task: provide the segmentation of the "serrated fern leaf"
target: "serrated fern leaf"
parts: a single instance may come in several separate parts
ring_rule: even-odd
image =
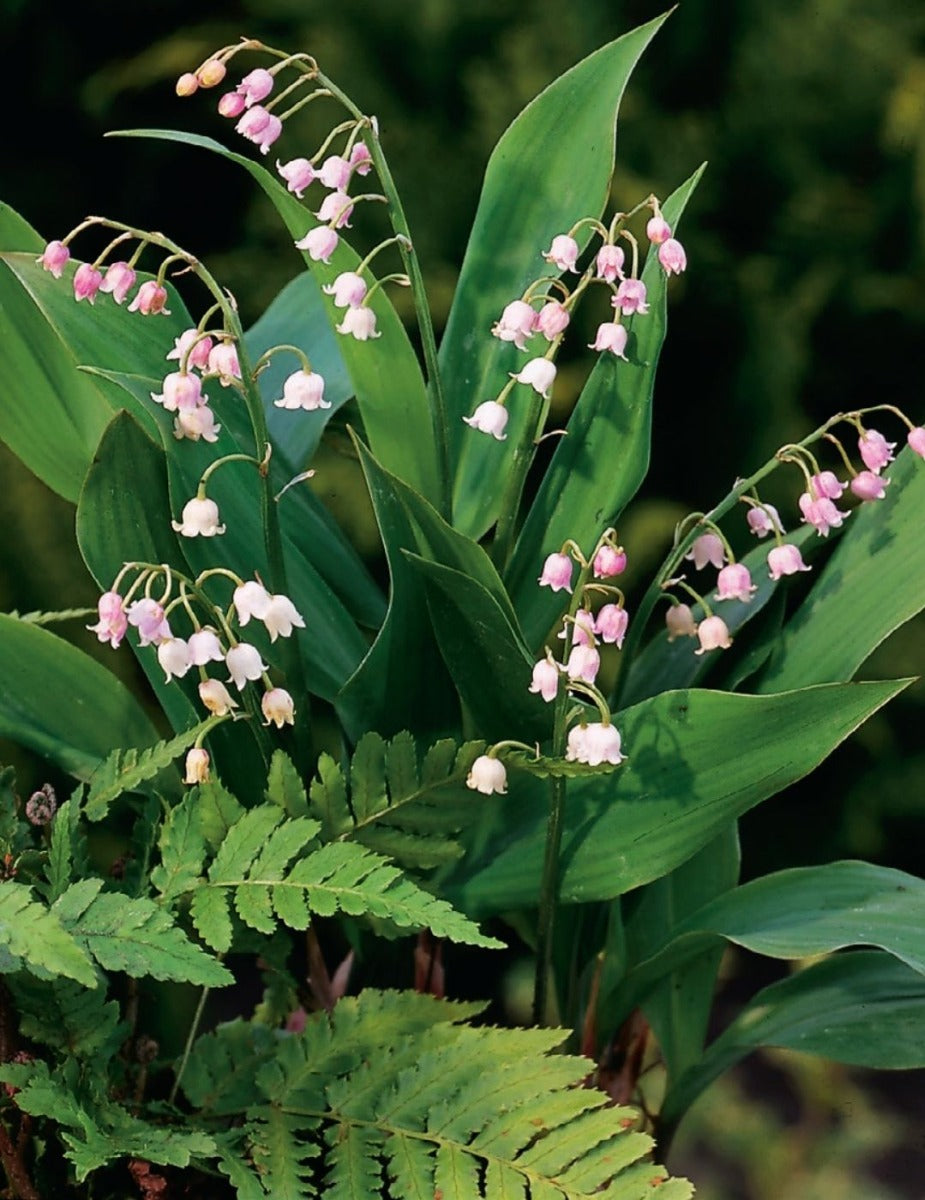
[[[53,910],[72,937],[107,971],[122,971],[135,978],[150,976],[157,979],[220,987],[234,982],[230,972],[190,939],[174,922],[169,912],[144,897],[131,899],[120,894],[99,892],[100,880],[89,880],[72,886],[56,903]],[[87,893],[94,887],[96,892],[86,903]]]
[[[566,759],[537,756],[519,750],[506,755],[506,763],[540,778],[556,777],[575,778],[596,775],[607,774],[617,770],[619,766],[606,762],[593,766],[580,762]]]
[[[97,615],[97,610],[93,608],[73,608],[64,610],[50,611],[33,611],[20,615],[16,610],[12,611],[8,615],[26,623],[43,626],[68,620],[81,619]]]
[[[260,1121],[249,1126],[250,1153],[267,1195],[273,1197],[285,1197],[297,1200],[319,1194],[313,1182],[314,1171],[313,1162],[321,1153],[321,1147],[306,1135],[318,1127],[318,1120],[276,1110],[264,1110]]]
[[[84,785],[79,785],[72,795],[58,810],[52,825],[48,857],[45,867],[46,885],[37,886],[49,903],[53,903],[69,886],[73,878],[85,876],[89,871],[89,857],[86,838],[80,827],[80,808]]]
[[[170,767],[176,759],[202,737],[222,718],[210,717],[205,721],[169,740],[162,741],[151,747],[141,750],[134,748],[113,751],[94,772],[91,778],[85,810],[88,820],[100,821],[106,814],[110,805],[124,793],[138,790],[162,771]]]
[[[380,1002],[388,1024],[394,1022],[396,998],[365,992],[348,1007],[312,1017],[303,1034],[281,1040],[274,1058],[259,1070],[255,1080],[265,1097],[265,1105],[252,1107],[246,1134],[253,1152],[275,1141],[288,1160],[293,1197],[309,1196],[320,1183],[337,1200],[356,1200],[365,1194],[397,1199],[477,1200],[517,1197],[541,1200],[641,1200],[656,1195],[688,1200],[692,1187],[649,1160],[653,1139],[635,1129],[637,1114],[628,1108],[612,1108],[604,1095],[580,1086],[592,1066],[587,1060],[554,1053],[562,1031],[485,1029],[454,1024],[458,1016],[450,1009],[446,1022],[435,1021],[440,1007],[429,1009],[430,1024],[382,1039],[376,1031]],[[288,1136],[298,1134],[298,1149],[286,1145]],[[312,1161],[315,1169],[310,1178],[304,1168]]]
[[[35,980],[24,972],[7,981],[20,1017],[20,1033],[34,1042],[48,1046],[70,1057],[91,1061],[97,1069],[117,1052],[125,1036],[125,1026],[121,1024],[119,1006],[114,1000],[108,1000],[104,985],[91,991],[68,979],[58,978],[47,981]]]
[[[160,894],[162,901],[168,904],[197,887],[204,867],[206,849],[199,798],[195,791],[188,794],[181,803],[173,808],[161,827],[158,842],[160,862],[151,872],[150,881]]]
[[[267,792],[267,799],[282,809],[289,817],[303,817],[308,815],[308,801],[304,785],[294,765],[282,750],[275,750],[272,756],[268,775]]]
[[[86,952],[63,926],[57,914],[33,899],[29,888],[12,881],[2,881],[0,885],[0,947],[4,952],[0,965],[4,971],[18,970],[23,967],[42,976],[64,975],[92,989],[97,986],[96,972]]]
[[[430,747],[421,761],[412,734],[402,731],[388,743],[374,732],[360,738],[347,774],[328,755],[322,755],[310,791],[310,812],[321,821],[324,842],[353,840],[390,857],[407,869],[427,870],[457,859],[462,853],[457,835],[477,816],[481,802],[477,795],[465,787],[465,779],[472,762],[484,748],[484,742],[471,742],[459,747],[452,739],[445,739]]]

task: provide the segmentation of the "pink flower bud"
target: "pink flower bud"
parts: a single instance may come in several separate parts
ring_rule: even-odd
[[[343,335],[350,335],[360,341],[364,341],[382,336],[376,329],[376,314],[371,308],[363,306],[347,308],[340,324],[335,327],[337,332]]]
[[[764,504],[760,506],[749,507],[746,518],[749,528],[758,538],[763,538],[773,532],[785,533],[777,509],[772,504]]]
[[[670,606],[665,615],[665,621],[669,636],[668,639],[671,643],[679,637],[685,636],[694,637],[697,632],[697,626],[691,607],[684,603],[677,603]]]
[[[100,286],[100,291],[112,294],[115,301],[121,305],[136,281],[136,272],[124,260],[110,265]]]
[[[267,665],[262,663],[261,657],[257,648],[250,644],[242,642],[228,650],[225,660],[230,673],[229,680],[233,681],[238,690],[242,691],[248,681],[255,681],[261,678],[262,674],[268,669]]]
[[[593,573],[595,577],[600,579],[618,576],[626,569],[627,557],[624,550],[605,544],[597,552],[593,561]]]
[[[486,755],[481,755],[474,761],[466,779],[466,786],[483,794],[507,794],[507,781],[506,770],[503,763],[499,759]]]
[[[219,524],[219,512],[217,504],[209,498],[193,498],[184,506],[180,522],[172,521],[172,528],[183,536],[188,537],[202,536],[207,538],[225,533],[226,526]]]
[[[78,267],[73,280],[73,285],[75,300],[80,301],[86,299],[93,305],[97,293],[101,286],[103,278],[101,273],[90,264],[84,263]]]
[[[149,597],[133,602],[129,608],[127,614],[129,624],[138,629],[141,648],[150,644],[156,644],[173,637],[161,604]]]
[[[199,83],[202,88],[210,88],[216,86],[222,82],[226,75],[226,68],[223,62],[214,58],[209,60],[201,67],[197,73]]]
[[[60,278],[63,272],[64,267],[70,258],[70,252],[67,246],[60,240],[53,240],[47,244],[42,254],[35,261],[41,264],[44,270],[50,271],[54,278]]]
[[[325,225],[319,225],[309,230],[304,237],[294,243],[296,248],[306,251],[313,261],[320,261],[327,264],[339,244],[339,236],[335,230]]]
[[[579,246],[575,239],[568,235],[557,235],[552,240],[550,249],[544,253],[543,257],[562,271],[568,270],[577,273],[576,263],[579,253]]]
[[[274,78],[270,71],[263,68],[256,68],[247,74],[237,86],[236,93],[241,95],[244,100],[245,107],[248,108],[264,99],[272,92],[274,84]]]
[[[215,715],[225,715],[232,710],[239,707],[238,703],[234,700],[223,683],[216,679],[208,678],[201,681],[198,688],[200,698],[207,710]]]
[[[182,410],[177,413],[174,422],[173,433],[175,438],[196,441],[201,439],[208,443],[215,443],[223,426],[216,424],[214,414],[208,405],[204,404],[192,410]]]
[[[566,760],[577,761],[593,766],[601,765],[606,762],[617,766],[626,758],[621,752],[621,737],[614,725],[598,722],[584,726],[580,725],[574,726],[569,732],[567,741]]]
[[[513,342],[518,350],[525,350],[525,340],[536,331],[537,314],[531,305],[520,299],[506,305],[499,320],[492,328],[492,335],[506,342]]]
[[[246,110],[235,127],[236,131],[248,140],[257,145],[262,154],[267,154],[271,145],[279,136],[282,130],[282,125],[280,119],[258,104],[256,104]]]
[[[172,315],[165,307],[168,297],[166,289],[154,280],[148,280],[142,284],[128,308],[131,313],[137,311],[144,315],[153,315],[162,314],[166,316]]]
[[[281,399],[274,401],[274,406],[288,410],[302,409],[308,411],[331,408],[332,404],[323,399],[325,381],[321,375],[310,371],[299,370],[286,379],[283,386],[283,395]]]
[[[193,373],[175,372],[167,375],[163,381],[161,394],[150,393],[152,400],[164,407],[166,411],[175,412],[179,410],[192,410],[206,402],[201,393],[201,380]]]
[[[289,598],[281,594],[274,594],[270,598],[266,611],[261,618],[270,636],[271,642],[275,642],[278,636],[288,637],[292,634],[293,628],[304,628],[306,623]]]
[[[628,334],[626,327],[619,323],[609,322],[599,324],[594,342],[588,347],[597,351],[608,351],[627,362],[624,352],[627,344]]]
[[[528,384],[545,399],[549,399],[549,393],[556,376],[556,365],[546,358],[534,358],[527,362],[520,372],[511,376],[522,384]]]
[[[617,279],[623,279],[623,267],[625,259],[625,253],[621,247],[610,244],[604,244],[600,249],[596,257],[596,273],[598,278],[610,283]]]
[[[362,176],[368,175],[372,165],[372,158],[369,150],[365,143],[358,141],[354,145],[350,154],[350,164],[353,170],[358,174]]]
[[[661,264],[667,274],[679,274],[686,269],[687,263],[686,254],[681,243],[673,238],[669,238],[659,246],[658,257]]]
[[[334,297],[333,304],[338,307],[356,307],[361,304],[367,293],[368,289],[365,280],[357,273],[350,271],[337,275],[332,285],[325,285],[322,290],[326,293]]]
[[[697,537],[692,544],[691,548],[684,556],[685,560],[694,561],[695,569],[701,570],[709,563],[718,569],[722,569],[726,558],[725,547],[720,537],[714,533],[707,532]]]
[[[263,585],[256,581],[247,581],[234,590],[232,601],[237,614],[239,624],[244,627],[252,617],[262,620],[270,606],[271,597]]]
[[[464,422],[476,430],[490,434],[497,440],[506,440],[506,435],[504,431],[508,418],[508,411],[504,405],[494,400],[484,402],[478,406],[472,416],[463,418]]]
[[[846,511],[838,510],[833,501],[823,496],[814,500],[808,492],[801,494],[798,502],[804,521],[814,527],[821,536],[827,536],[830,529],[838,527],[842,524],[844,518],[849,515]]]
[[[859,451],[866,467],[872,472],[877,473],[890,462],[894,459],[893,451],[897,443],[889,443],[882,434],[875,430],[869,429],[858,439]]]
[[[792,544],[784,544],[770,549],[768,556],[769,575],[772,580],[778,580],[783,576],[811,570],[803,561],[799,548]]]
[[[278,159],[276,163],[278,173],[287,182],[287,189],[301,199],[306,188],[310,186],[316,177],[312,165],[308,159],[300,157],[281,165]]]
[[[239,117],[244,113],[246,106],[244,96],[236,92],[229,92],[222,95],[217,106],[219,114],[224,117],[233,119]]]
[[[811,483],[818,497],[836,500],[840,498],[844,491],[846,484],[838,480],[834,472],[824,471],[811,476]]]
[[[866,470],[861,472],[850,481],[850,490],[854,495],[864,501],[879,500],[885,498],[885,488],[890,481],[871,471]]]
[[[281,729],[285,724],[294,725],[294,704],[292,696],[285,690],[281,688],[274,688],[264,693],[261,702],[261,706],[264,717],[264,724],[268,726],[272,723]]]
[[[224,387],[230,386],[234,380],[241,378],[241,371],[236,347],[233,341],[228,340],[217,344],[210,351],[208,357],[208,374],[213,374],[218,376],[219,383]]]
[[[335,191],[344,192],[349,184],[353,168],[348,160],[338,155],[330,155],[323,163],[317,175],[323,186]]]
[[[628,625],[628,612],[620,605],[611,603],[603,606],[598,612],[594,627],[596,632],[606,644],[616,644],[621,650]]]
[[[573,566],[572,560],[567,554],[553,553],[546,557],[541,575],[538,580],[540,586],[548,586],[555,592],[561,590],[572,591],[571,582]]]
[[[556,301],[550,301],[541,309],[536,318],[536,328],[548,341],[553,342],[568,326],[571,317],[564,305]]]
[[[191,666],[187,643],[184,639],[172,637],[160,642],[157,648],[157,660],[165,672],[166,682],[170,682],[173,677],[183,678]]]
[[[333,228],[337,229],[349,226],[349,219],[352,214],[354,205],[350,197],[343,191],[333,191],[326,196],[319,209],[314,215],[323,223],[330,223]]]
[[[177,80],[175,87],[176,96],[183,98],[193,95],[198,89],[200,85],[200,81],[197,75],[191,72],[188,72],[181,75]]]
[[[187,368],[204,370],[208,367],[209,356],[213,346],[212,337],[200,337],[197,328],[192,328],[185,331],[175,340],[173,349],[165,356],[168,361],[177,361],[182,362],[183,356],[187,354]]]
[[[203,666],[212,661],[220,662],[224,660],[225,653],[214,630],[208,628],[204,628],[193,633],[187,641],[188,652],[191,665],[196,666]]]
[[[718,589],[715,598],[717,600],[737,599],[743,602],[749,602],[757,588],[752,582],[748,569],[742,563],[734,563],[726,566],[720,570],[717,582]]]
[[[649,241],[654,244],[660,245],[668,241],[672,235],[672,229],[660,214],[649,219],[646,228],[646,234]]]
[[[49,825],[53,819],[57,810],[57,799],[55,791],[51,784],[47,783],[31,794],[25,805],[25,816],[30,823],[37,827],[43,827]]]
[[[570,680],[581,680],[593,685],[600,667],[600,654],[594,646],[588,645],[573,645],[569,655],[566,670]]]
[[[96,634],[100,643],[108,641],[113,649],[118,648],[127,630],[128,620],[126,613],[123,607],[122,597],[116,592],[111,591],[103,594],[98,602],[98,610],[99,620],[97,625],[85,627]]]
[[[185,762],[185,774],[184,783],[188,785],[194,785],[208,781],[210,777],[210,757],[207,751],[201,747],[193,747],[188,751]]]
[[[725,621],[717,616],[705,617],[700,623],[697,632],[700,643],[700,648],[694,652],[698,656],[717,648],[726,649],[732,645],[732,639]]]
[[[544,659],[537,662],[534,666],[532,674],[532,682],[528,690],[532,693],[541,695],[544,701],[551,702],[557,696],[559,681],[559,670],[555,663],[548,659]]]
[[[925,428],[921,427],[916,427],[909,431],[907,438],[908,444],[916,454],[925,459]]]
[[[644,316],[649,310],[646,285],[639,279],[629,278],[622,281],[615,295],[611,301],[612,305],[626,316],[636,313]]]

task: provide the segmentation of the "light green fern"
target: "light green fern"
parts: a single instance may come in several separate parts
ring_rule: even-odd
[[[327,1200],[418,1197],[469,1200],[517,1197],[526,1200],[644,1200],[683,1200],[693,1194],[688,1181],[672,1179],[649,1159],[653,1139],[637,1129],[637,1114],[632,1109],[611,1107],[603,1093],[580,1086],[593,1066],[585,1059],[553,1053],[564,1037],[563,1031],[478,1028],[458,1023],[473,1014],[473,1006],[447,1004],[425,996],[367,992],[339,1003],[331,1014],[315,1014],[302,1034],[274,1040],[238,1021],[198,1040],[183,1080],[188,1099],[211,1119],[246,1120],[243,1129],[232,1132],[220,1165],[243,1200],[272,1195],[294,1200],[323,1193]],[[246,1063],[229,1084],[226,1069],[233,1063]]]

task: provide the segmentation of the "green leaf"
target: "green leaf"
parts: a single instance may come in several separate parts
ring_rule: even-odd
[[[128,1031],[127,1026],[121,1023],[118,1003],[107,995],[106,980],[100,979],[97,987],[91,990],[69,979],[58,977],[47,981],[35,979],[24,973],[6,979],[20,1016],[19,1032],[22,1036],[50,1047],[66,1056],[83,1060],[99,1073],[124,1044]]]
[[[18,213],[8,204],[0,201],[0,251],[18,251],[39,254],[44,250],[45,239]]]
[[[545,741],[552,733],[552,713],[540,696],[529,692],[534,662],[518,631],[509,623],[504,610],[483,585],[461,572],[407,553],[408,562],[423,576],[427,588],[428,606],[441,653],[478,733],[490,742],[516,735],[524,741]]]
[[[520,296],[527,284],[549,271],[541,256],[555,234],[566,232],[580,217],[600,215],[608,198],[613,170],[616,115],[629,74],[664,19],[663,15],[596,51],[552,83],[524,109],[501,138],[490,159],[440,354],[448,414],[451,460],[455,465],[454,525],[478,539],[495,519],[511,452],[526,414],[516,403],[511,406],[508,442],[501,443],[467,429],[462,420],[481,401],[495,396],[518,358],[516,351],[491,336],[490,328],[508,302]],[[578,239],[586,243],[589,235],[585,226]]]
[[[349,373],[370,446],[382,464],[435,503],[440,493],[433,433],[428,400],[421,371],[406,332],[383,288],[377,290],[369,305],[376,314],[379,337],[375,342],[360,342],[349,336],[339,337],[338,348]],[[293,238],[299,239],[318,222],[311,217],[305,204],[299,201],[259,163],[228,150],[212,139],[189,133],[164,130],[130,130],[109,136],[147,137],[182,143],[208,150],[244,167],[268,196]],[[360,258],[342,238],[328,265],[312,261],[303,253],[306,266],[319,284],[331,284],[339,273],[356,270]],[[322,297],[330,327],[340,323],[342,315],[327,295]]]
[[[607,762],[592,766],[584,763],[563,758],[555,758],[543,756],[535,756],[522,751],[515,751],[504,754],[505,763],[538,778],[576,778],[609,774],[617,770],[618,766]]]
[[[762,990],[708,1049],[701,1063],[687,1072],[668,1094],[660,1117],[670,1127],[716,1077],[759,1046],[772,1046],[825,1056],[847,1064],[882,1069],[905,1069],[925,1066],[925,978],[904,964],[879,951],[861,951],[833,956]]]
[[[171,767],[175,760],[208,732],[217,722],[215,718],[209,718],[169,740],[162,741],[140,752],[133,747],[123,750],[114,750],[92,775],[85,807],[86,816],[91,821],[99,821],[105,817],[111,804],[123,794],[137,791],[150,792],[149,781]],[[179,782],[176,770],[169,773],[164,783],[174,784],[173,790],[177,790]]]
[[[529,645],[538,646],[562,610],[561,597],[536,583],[544,558],[571,537],[589,553],[605,528],[615,525],[621,512],[644,479],[649,466],[654,384],[659,357],[667,330],[667,277],[657,258],[656,246],[650,248],[642,275],[650,304],[649,314],[632,316],[626,323],[634,340],[631,362],[623,362],[608,354],[600,354],[568,422],[568,435],[557,440],[556,449],[526,519],[505,577]],[[703,172],[703,166],[666,200],[662,212],[674,229]]]
[[[58,900],[52,910],[80,946],[88,951],[106,971],[123,971],[134,978],[150,977],[209,986],[225,986],[234,981],[229,971],[189,939],[182,929],[175,925],[169,913],[144,897],[132,899],[120,894],[99,892],[102,880],[86,880],[75,885]]]
[[[89,873],[90,867],[87,840],[80,826],[80,805],[83,788],[79,787],[58,809],[52,826],[48,857],[45,870],[48,887],[36,885],[49,903],[53,903],[68,887],[72,879]]]
[[[662,876],[696,853],[738,816],[810,772],[861,723],[908,684],[902,681],[823,686],[771,696],[747,696],[698,690],[667,693],[626,710],[618,719],[628,760],[616,775],[569,781],[562,851],[563,875],[560,894],[565,904],[610,898]],[[543,786],[522,778],[513,782],[505,807],[505,832],[494,840],[494,859],[486,866],[464,859],[458,878],[444,892],[468,913],[494,912],[535,904],[545,845],[545,809],[535,788]]]
[[[110,297],[100,296],[94,307],[75,303],[71,284],[75,266],[69,263],[60,281],[38,266],[32,253],[5,253],[0,256],[0,438],[45,483],[69,501],[76,501],[99,439],[118,406],[127,406],[109,382],[84,375],[75,368],[84,363],[156,376],[165,374],[164,356],[179,332],[191,323],[180,300],[171,287],[169,307],[174,315],[149,320],[113,303]],[[135,414],[153,431],[151,421],[139,407]]]
[[[63,975],[91,989],[97,986],[96,973],[88,956],[64,928],[56,913],[32,899],[29,887],[10,881],[1,881],[0,886],[0,943],[5,955],[14,959],[14,965],[4,967],[4,972],[17,969],[21,966],[46,978],[50,975]]]
[[[177,898],[195,889],[199,884],[204,862],[206,845],[202,829],[202,805],[198,791],[190,791],[180,803],[173,807],[161,826],[158,847],[161,861],[150,873],[150,884],[160,893],[161,901],[168,905]]]
[[[271,760],[267,785],[267,799],[285,812],[289,817],[303,817],[308,815],[308,803],[306,791],[302,780],[293,764],[283,751],[275,750]]]
[[[815,683],[850,679],[869,654],[894,630],[920,611],[925,603],[925,540],[920,536],[925,515],[925,473],[921,460],[907,447],[890,468],[891,484],[883,500],[861,505],[802,605],[785,627],[775,653],[758,686],[762,692],[775,692]]]
[[[336,709],[351,741],[370,728],[388,736],[412,725],[423,736],[453,728],[458,722],[456,700],[451,683],[439,657],[429,624],[424,588],[417,572],[408,563],[403,552],[415,548],[417,543],[408,514],[391,477],[355,437],[357,447],[389,565],[390,597],[385,619],[372,647],[337,697]]]
[[[50,759],[63,770],[86,781],[116,743],[145,746],[157,741],[157,733],[140,704],[117,678],[89,656],[43,628],[0,614],[0,678],[16,685],[0,688],[0,734]]]

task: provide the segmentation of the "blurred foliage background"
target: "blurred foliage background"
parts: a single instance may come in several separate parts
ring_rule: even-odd
[[[665,195],[705,158],[711,163],[683,226],[691,269],[672,289],[672,329],[660,367],[652,473],[620,532],[637,564],[654,560],[680,513],[709,507],[733,481],[834,411],[888,400],[925,419],[925,6],[901,0],[683,0],[634,75],[622,108],[614,198],[622,206],[651,191]],[[425,269],[438,324],[445,318],[488,156],[503,128],[537,91],[581,56],[662,10],[662,0],[378,0],[157,0],[122,6],[99,0],[68,7],[43,0],[0,0],[0,39],[26,86],[7,110],[2,196],[51,239],[95,211],[166,232],[206,260],[252,321],[300,266],[290,241],[242,172],[193,150],[150,142],[102,140],[109,129],[167,126],[238,140],[214,111],[214,91],[180,104],[172,85],[216,46],[247,34],[287,48],[309,50],[379,123]],[[914,1162],[882,1168],[909,1124],[908,1105],[900,1111],[833,1068],[769,1059],[771,1103],[754,1102],[754,1078],[734,1075],[696,1109],[680,1148],[684,1166],[702,1178],[703,1163],[719,1162],[706,1200],[823,1196],[859,1200],[922,1195],[921,1091]],[[921,873],[925,762],[920,739],[925,689],[918,684],[803,785],[743,821],[746,876],[789,865],[857,855]],[[95,592],[73,547],[72,513],[1,449],[0,608],[24,610],[94,604]],[[356,474],[335,445],[329,449],[321,492],[370,553],[376,541]],[[866,676],[915,674],[925,662],[925,623],[920,619],[895,636],[861,672]],[[561,372],[555,403],[564,416],[587,368],[577,359]],[[284,158],[320,141],[311,115],[290,132]],[[796,480],[779,472],[766,497],[792,512]],[[44,771],[0,745],[0,761],[16,758],[25,788]],[[851,1121],[832,1115],[831,1088],[850,1097]],[[754,979],[754,969],[736,958],[730,977]],[[130,674],[128,655],[107,657],[108,664]],[[94,640],[71,626],[84,647]]]

